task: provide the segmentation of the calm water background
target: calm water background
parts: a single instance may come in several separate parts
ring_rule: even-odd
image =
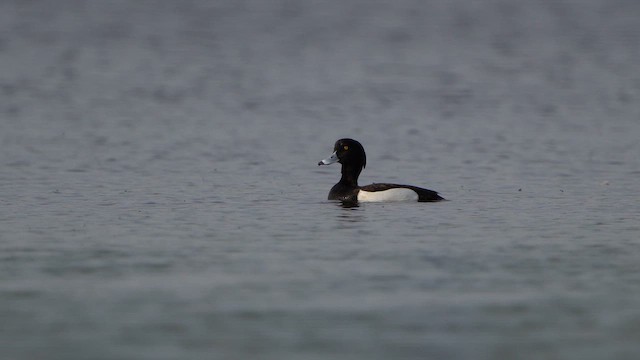
[[[0,357],[7,359],[634,359],[640,358],[640,2],[630,0],[502,1],[35,1],[0,1]],[[317,167],[339,137],[355,137],[365,145],[369,160],[360,182],[403,182],[435,189],[452,201],[434,204],[366,204],[350,209],[324,199],[339,176],[339,166]]]

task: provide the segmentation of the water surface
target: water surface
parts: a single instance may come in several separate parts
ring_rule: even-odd
[[[405,359],[636,359],[640,354],[640,209],[638,194],[640,139],[639,4],[633,1],[572,1],[535,3],[526,1],[183,1],[88,1],[26,2],[17,0],[0,3],[0,354],[6,359]],[[339,176],[339,166],[316,167],[340,137],[354,137],[364,144],[369,161],[360,182],[401,182],[435,189],[450,201],[430,204],[398,203],[343,207],[325,198]]]

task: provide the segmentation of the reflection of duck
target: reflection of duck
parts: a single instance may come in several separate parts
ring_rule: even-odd
[[[352,202],[358,201],[363,202],[406,201],[432,202],[444,200],[437,192],[415,186],[383,183],[376,183],[364,186],[358,186],[357,180],[362,170],[366,165],[366,155],[363,147],[358,141],[351,139],[339,139],[334,146],[334,152],[330,157],[319,162],[318,165],[328,165],[337,162],[342,164],[342,176],[339,182],[333,186],[329,193],[328,199]]]
[[[356,229],[360,232],[365,231],[361,227],[361,223],[365,222],[367,218],[363,215],[364,213],[360,210],[357,202],[343,202],[335,204],[341,207],[340,211],[335,212],[338,223],[336,227],[344,229]]]

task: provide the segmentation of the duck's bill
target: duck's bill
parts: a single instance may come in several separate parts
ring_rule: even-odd
[[[317,164],[320,165],[329,165],[334,163],[338,161],[338,158],[336,152],[334,152],[329,158],[322,160]]]

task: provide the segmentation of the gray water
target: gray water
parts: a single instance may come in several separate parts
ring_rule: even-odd
[[[0,4],[0,359],[638,359],[640,355],[640,2],[619,0],[541,1],[418,1],[38,1],[6,0]],[[400,182],[438,190],[449,202],[365,204],[349,208],[325,199],[339,175],[339,166],[316,167],[340,137],[354,137],[364,144],[369,160],[360,182]]]

